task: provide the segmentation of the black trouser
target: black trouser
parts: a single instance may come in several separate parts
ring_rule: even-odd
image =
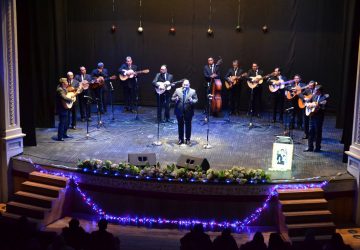
[[[283,119],[284,105],[285,91],[280,89],[279,90],[273,93],[272,92],[273,100],[273,120],[276,121],[277,111],[279,111],[279,120],[282,121]]]
[[[251,88],[250,91],[250,96],[251,106],[249,112],[253,111],[251,115],[258,114],[260,114],[262,110],[261,111],[262,107],[261,99],[262,95],[262,89],[261,85],[259,85],[253,89],[252,98],[251,95]]]
[[[237,83],[239,84],[233,86],[230,90],[229,100],[230,102],[230,109],[232,113],[239,113],[240,111],[240,105],[241,87],[241,83]]]
[[[157,93],[157,118],[160,122],[162,119],[162,110],[164,107],[165,113],[164,115],[166,120],[169,120],[170,118],[170,93],[169,91],[165,91],[163,94],[159,95]]]
[[[136,101],[137,95],[136,97],[137,86],[135,85],[131,87],[130,88],[126,82],[123,87],[124,97],[124,101],[125,109],[132,110],[134,110],[135,103],[137,100]]]
[[[101,88],[98,88],[94,90],[94,92],[97,104],[99,110],[97,111],[100,111],[102,114],[106,109],[106,105],[105,107],[104,101],[105,93],[104,95],[104,90],[101,86]]]
[[[57,134],[57,136],[59,140],[63,139],[67,134],[68,124],[69,111],[67,110],[62,110],[64,111],[60,111],[58,115],[59,115],[58,136]]]
[[[292,115],[291,124],[290,126],[294,127],[295,125],[295,116],[297,120],[297,126],[298,128],[302,127],[303,123],[303,116],[304,110],[299,108],[298,101],[299,96],[295,96],[295,97],[291,99],[292,107],[294,107],[294,109],[292,111]]]
[[[309,149],[313,149],[314,147],[314,140],[315,142],[315,148],[316,150],[320,150],[321,148],[322,134],[322,130],[324,119],[324,112],[322,111],[317,111],[319,112],[310,117],[310,126],[308,143],[308,147]]]
[[[78,100],[76,100],[73,104],[72,108],[70,110],[69,108],[68,117],[68,126],[74,127],[76,126],[77,118],[77,112]],[[71,120],[70,118],[71,115]]]
[[[81,119],[87,118],[91,117],[90,106],[88,109],[87,104],[88,100],[83,96],[90,96],[90,90],[88,89],[86,90],[85,90],[80,94],[78,95],[79,107]]]
[[[177,115],[178,127],[179,140],[182,141],[184,141],[184,124],[185,126],[185,134],[186,140],[190,140],[191,138],[192,119],[192,116],[185,115]]]

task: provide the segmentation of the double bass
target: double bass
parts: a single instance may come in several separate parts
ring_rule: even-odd
[[[222,91],[222,83],[220,79],[214,79],[213,77],[211,83],[212,81],[211,98],[212,96],[211,103],[211,112],[215,115],[219,114],[221,112],[222,104],[221,89]],[[222,63],[222,59],[219,59],[215,65],[215,69],[218,66]]]

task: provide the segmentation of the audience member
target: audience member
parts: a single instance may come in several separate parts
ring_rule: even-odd
[[[325,245],[323,249],[326,250],[351,250],[352,248],[348,245],[345,244],[342,237],[339,233],[334,233],[329,243]]]
[[[88,239],[88,235],[85,231],[80,225],[80,223],[78,219],[74,218],[72,219],[71,219],[69,223],[69,227],[64,227],[62,230],[62,236],[64,237],[65,241],[68,245],[76,250],[84,249],[86,243]]]
[[[117,239],[111,233],[106,230],[107,228],[108,223],[106,219],[100,219],[98,223],[98,228],[100,228],[96,231],[93,231],[90,235],[90,244],[89,249],[96,250],[100,249],[105,250],[114,250],[118,249],[117,243],[118,245],[119,241],[115,240]]]
[[[271,233],[269,239],[268,246],[268,250],[286,250],[291,248],[291,245],[285,242],[284,241],[281,236],[280,233]]]
[[[213,249],[213,247],[212,243],[208,234],[204,233],[203,225],[201,224],[196,224],[190,232],[180,239],[180,249],[183,250],[208,250]]]
[[[253,240],[244,244],[240,247],[240,250],[266,250],[267,248],[267,247],[264,241],[264,238],[261,232],[256,232],[253,238]]]
[[[235,240],[231,234],[231,230],[229,228],[222,230],[222,234],[214,239],[213,244],[215,250],[237,250],[238,248],[237,244]]]

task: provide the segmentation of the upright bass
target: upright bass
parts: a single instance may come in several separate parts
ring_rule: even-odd
[[[212,97],[211,102],[211,112],[215,115],[219,114],[221,112],[222,104],[221,89],[222,91],[222,83],[220,79],[216,79],[212,78],[211,83],[212,83],[211,96]],[[220,59],[216,62],[215,67],[219,66],[222,62],[222,59]],[[217,75],[213,76],[216,77]]]

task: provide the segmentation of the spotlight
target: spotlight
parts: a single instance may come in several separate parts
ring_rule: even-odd
[[[141,26],[139,26],[137,30],[139,32],[137,33],[142,33],[143,31],[143,27]]]

